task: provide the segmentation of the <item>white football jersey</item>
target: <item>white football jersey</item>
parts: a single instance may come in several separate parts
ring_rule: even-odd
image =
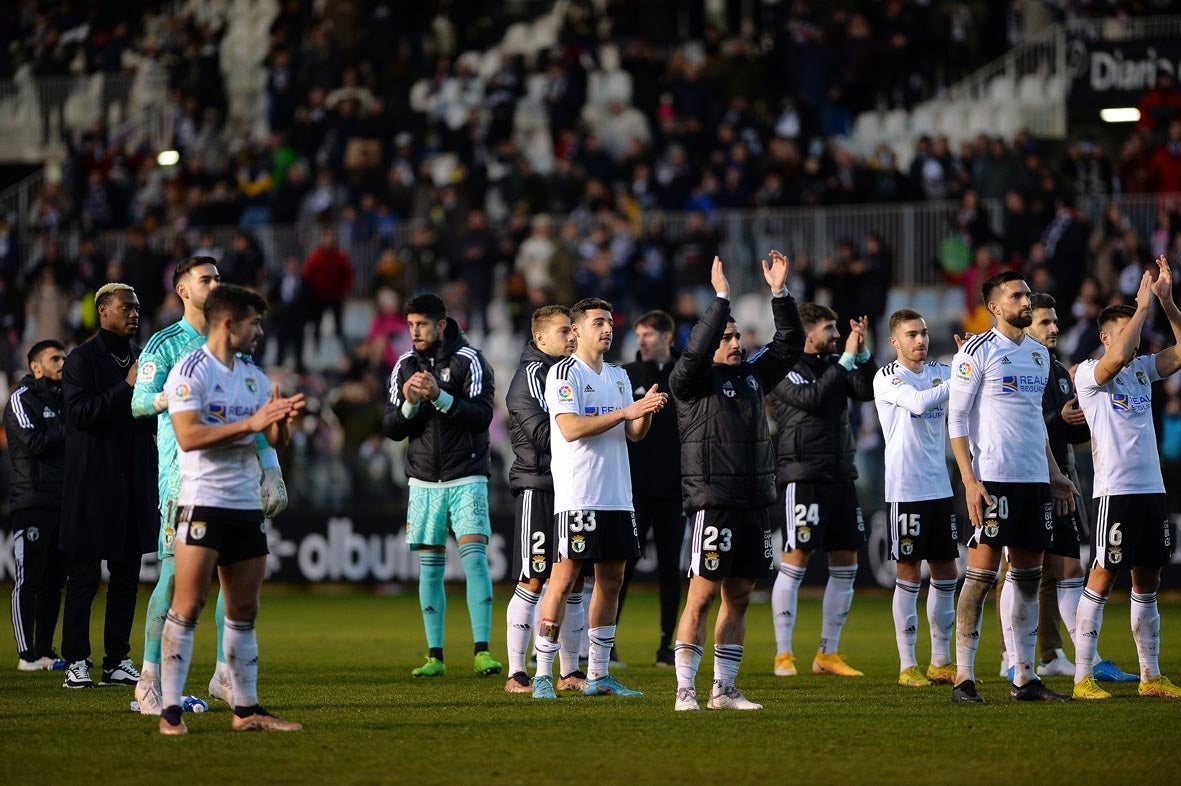
[[[271,385],[262,370],[251,361],[241,357],[236,357],[233,369],[226,367],[208,351],[206,346],[183,358],[170,372],[164,387],[167,396],[169,413],[199,411],[202,425],[219,425],[248,419],[269,399]],[[178,504],[250,510],[261,509],[260,485],[261,473],[254,434],[247,434],[232,443],[215,447],[188,451],[177,448],[180,477]]]
[[[1093,496],[1165,493],[1152,414],[1152,383],[1161,379],[1156,368],[1155,355],[1138,357],[1104,385],[1097,384],[1095,378],[1096,360],[1087,360],[1078,367],[1075,379],[1078,401],[1090,428],[1094,471]]]
[[[550,417],[551,468],[554,484],[554,513],[578,510],[633,510],[630,471],[624,422],[599,435],[571,441],[564,438],[556,422],[557,414],[572,413],[581,416],[600,416],[627,406],[633,401],[632,388],[628,375],[618,366],[604,362],[601,375],[576,356],[570,356],[554,364],[546,375],[545,398]]]
[[[885,502],[911,502],[946,498],[952,495],[946,460],[947,431],[946,424],[950,366],[933,362],[923,364],[921,372],[916,374],[897,362],[886,364],[874,377],[875,404],[885,440]]]
[[[948,423],[950,437],[968,437],[975,476],[982,481],[1025,483],[1049,483],[1049,470],[1046,452],[1047,433],[1041,409],[1042,395],[1049,378],[1050,353],[1047,348],[1032,338],[1024,337],[1019,345],[994,329],[971,338],[953,358]]]

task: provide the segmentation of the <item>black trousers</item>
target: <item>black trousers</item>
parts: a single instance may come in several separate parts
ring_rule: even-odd
[[[105,656],[102,662],[103,669],[114,668],[131,653],[130,638],[135,610],[141,560],[136,532],[129,531],[120,557],[107,559],[109,576],[104,631]],[[101,558],[92,555],[72,556],[69,561],[62,638],[62,657],[69,663],[89,658],[91,653],[90,632],[91,609],[101,578]]]
[[[65,559],[58,549],[58,534],[60,526],[60,509],[26,509],[13,512],[14,536],[15,582],[12,594],[13,629],[20,657],[28,661],[49,656],[54,652],[53,640],[59,614],[66,569]]]
[[[680,568],[680,557],[684,539],[685,525],[680,498],[665,499],[635,496],[633,500],[639,539],[642,549],[647,548],[648,532],[652,533],[655,544],[660,605],[660,649],[670,648],[675,637],[684,575]],[[617,623],[622,612],[628,589],[634,574],[637,560],[631,560],[627,565],[623,584],[620,591]]]

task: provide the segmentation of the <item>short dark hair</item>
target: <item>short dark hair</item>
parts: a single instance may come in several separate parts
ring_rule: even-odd
[[[604,310],[613,314],[613,308],[611,303],[600,298],[585,298],[575,303],[571,310],[572,321],[576,323],[582,321],[589,310]]]
[[[1004,284],[1013,281],[1026,281],[1024,275],[1018,271],[1006,270],[993,275],[984,282],[981,289],[982,301],[986,307],[989,302],[995,290]]]
[[[244,287],[228,284],[223,284],[212,290],[204,306],[204,315],[208,323],[212,324],[219,318],[229,317],[234,320],[246,319],[252,309],[259,315],[265,315],[269,307],[265,298],[253,291]]]
[[[1137,310],[1133,306],[1121,304],[1106,306],[1100,313],[1097,319],[1097,323],[1100,330],[1105,330],[1110,323],[1123,319],[1129,319],[1135,316]]]
[[[425,293],[412,298],[406,305],[404,309],[405,315],[418,314],[423,315],[436,322],[446,319],[447,311],[445,303],[436,293]]]
[[[801,320],[806,327],[822,322],[835,321],[838,319],[838,313],[827,306],[816,303],[804,303],[799,306],[799,311]]]
[[[212,265],[216,267],[218,261],[214,258],[209,256],[192,256],[184,259],[177,263],[173,271],[172,279],[172,283],[174,290],[185,276],[195,267],[203,265]]]
[[[640,316],[636,321],[635,327],[645,326],[660,332],[673,332],[675,328],[675,323],[672,317],[666,312],[662,310],[651,310]]]
[[[895,328],[903,322],[915,320],[924,318],[921,314],[915,310],[910,308],[903,308],[894,312],[889,319],[889,331],[892,333]]]
[[[568,307],[560,305],[548,305],[537,308],[531,315],[531,332],[535,334],[541,330],[544,323],[557,317],[563,317],[569,320],[571,317],[571,311]]]
[[[1047,293],[1035,293],[1031,295],[1031,309],[1051,309],[1056,307],[1056,299],[1051,295]]]
[[[47,339],[36,342],[27,353],[27,361],[30,366],[34,361],[38,360],[41,354],[50,349],[56,349],[64,352],[65,348],[63,343],[54,339]]]

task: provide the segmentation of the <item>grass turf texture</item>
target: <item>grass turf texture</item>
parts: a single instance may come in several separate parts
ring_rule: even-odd
[[[753,605],[739,687],[767,708],[758,713],[673,713],[674,670],[651,666],[657,639],[656,596],[638,591],[629,597],[617,647],[628,668],[617,672],[626,686],[646,692],[641,699],[592,698],[566,694],[548,703],[503,693],[504,675],[478,679],[472,674],[470,633],[461,587],[449,593],[447,677],[427,680],[409,676],[426,651],[415,594],[381,598],[350,591],[309,593],[267,586],[259,625],[261,700],[278,715],[305,724],[297,734],[233,734],[227,707],[214,702],[209,713],[185,716],[191,734],[179,739],[158,736],[156,719],[129,712],[132,688],[62,689],[62,673],[18,673],[13,655],[0,671],[0,782],[11,784],[312,783],[699,783],[1006,783],[1178,783],[1181,772],[1170,743],[1181,717],[1181,702],[1137,697],[1135,684],[1107,686],[1115,698],[1103,702],[1044,705],[1011,705],[998,670],[995,607],[989,603],[978,663],[986,706],[952,705],[948,686],[910,689],[895,685],[898,670],[889,599],[885,593],[859,592],[842,639],[842,652],[868,676],[857,679],[824,676],[772,677],[774,649],[768,603]],[[1136,657],[1128,626],[1128,598],[1122,594],[1107,606],[1101,653],[1136,672]],[[213,662],[214,630],[210,608],[200,624],[187,692],[205,696]],[[1163,672],[1181,679],[1181,603],[1162,601]],[[819,598],[801,598],[795,638],[801,670],[808,671],[821,624]],[[509,591],[500,586],[494,618],[493,653],[504,659],[503,612]],[[697,683],[703,708],[713,665],[708,645]],[[141,658],[144,588],[133,636],[133,658]],[[101,642],[102,594],[95,604],[93,643]],[[920,604],[920,662],[926,667],[926,624]],[[1070,678],[1050,678],[1050,687],[1069,692]]]

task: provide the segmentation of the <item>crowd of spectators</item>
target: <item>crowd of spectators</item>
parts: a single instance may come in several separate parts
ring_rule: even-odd
[[[1145,97],[1143,122],[1112,152],[1094,139],[1075,139],[1060,149],[1022,132],[1011,139],[982,136],[954,147],[946,138],[921,138],[905,170],[887,145],[860,158],[844,143],[856,113],[873,107],[907,107],[1020,41],[1024,2],[725,2],[722,18],[707,19],[703,2],[567,2],[555,45],[529,55],[503,55],[489,68],[482,57],[517,19],[494,1],[322,3],[282,0],[269,34],[264,133],[228,134],[227,79],[220,57],[228,2],[187,2],[177,14],[161,12],[162,3],[19,2],[1,27],[0,73],[28,65],[37,76],[103,71],[166,84],[165,110],[180,163],[162,168],[148,142],[99,124],[70,142],[61,182],[48,182],[30,210],[28,238],[19,238],[15,221],[0,218],[0,289],[5,371],[15,370],[30,332],[74,342],[94,329],[88,294],[107,279],[135,285],[152,328],[176,319],[180,307],[167,284],[171,263],[197,252],[218,258],[224,279],[262,289],[272,302],[267,357],[322,394],[297,445],[322,445],[380,463],[372,416],[386,373],[406,343],[400,303],[420,290],[440,291],[464,326],[485,336],[492,327],[488,304],[500,298],[518,335],[535,306],[596,295],[618,303],[621,324],[652,307],[671,310],[682,338],[694,321],[721,241],[718,210],[950,200],[955,203],[938,260],[945,281],[964,288],[966,325],[979,325],[978,283],[1003,266],[1025,269],[1038,288],[1056,293],[1075,354],[1092,352],[1091,318],[1104,303],[1135,290],[1132,271],[1159,252],[1181,260],[1181,221],[1165,202],[1153,233],[1139,232],[1117,206],[1097,217],[1078,206],[1103,195],[1181,191],[1181,94],[1167,78]],[[843,314],[883,315],[894,269],[893,250],[878,235],[836,240],[829,258],[795,255],[792,287],[803,299],[826,298]],[[362,279],[375,316],[363,340],[344,345],[340,365],[305,373],[323,329],[344,333],[343,304]],[[299,246],[276,247],[263,237],[272,225],[298,227]],[[1079,3],[1047,3],[1059,13],[1077,14]],[[514,5],[536,16],[549,3]]]

